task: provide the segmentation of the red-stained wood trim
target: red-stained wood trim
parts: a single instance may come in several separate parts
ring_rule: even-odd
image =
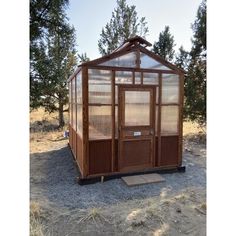
[[[83,145],[83,158],[82,177],[85,177],[89,175],[89,156],[88,137],[89,133],[88,135],[88,68],[84,66],[83,68],[82,66],[82,87],[83,105],[83,137],[82,141]]]
[[[179,123],[179,146],[178,161],[178,165],[180,166],[182,165],[182,161],[183,143],[183,109],[184,91],[184,75],[182,75],[180,76],[179,91]]]
[[[157,131],[158,137],[158,158],[157,163],[156,161],[158,167],[160,166],[161,160],[161,106],[159,105],[158,108],[158,133]],[[159,104],[161,104],[162,104],[162,75],[163,74],[159,73],[159,94],[158,92],[159,100]]]
[[[89,69],[94,69],[107,70],[124,71],[130,71],[141,72],[154,73],[158,73],[175,74],[179,74],[176,71],[172,70],[165,70],[151,69],[139,68],[125,67],[121,67],[107,66],[95,65],[91,65],[90,64]]]
[[[75,86],[74,90],[75,88],[74,94],[75,92],[75,133],[76,131],[75,140],[75,151],[76,161],[77,159],[77,77],[75,75]]]
[[[111,90],[112,90],[111,94],[112,98],[112,152],[111,169],[113,173],[115,170],[115,71],[112,71],[112,81],[111,79],[112,83]]]

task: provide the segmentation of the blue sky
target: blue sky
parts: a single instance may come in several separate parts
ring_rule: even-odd
[[[144,16],[148,24],[149,32],[146,38],[149,42],[153,43],[158,40],[159,34],[164,29],[165,25],[169,25],[171,33],[174,37],[176,45],[175,49],[177,50],[182,44],[188,51],[191,47],[191,42],[192,32],[191,25],[195,20],[198,7],[202,0],[131,0],[127,0],[128,5],[135,5],[138,16],[140,18]],[[90,59],[94,59],[100,56],[98,49],[97,43],[99,39],[102,28],[106,23],[110,21],[112,12],[116,6],[116,0],[70,0],[70,5],[67,11],[70,22],[74,26],[76,30],[77,48],[79,53],[86,52]]]

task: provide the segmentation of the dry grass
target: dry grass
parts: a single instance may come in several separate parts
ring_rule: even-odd
[[[31,202],[30,205],[30,236],[44,236],[43,229],[43,225],[41,219],[41,213],[42,215],[41,209],[38,203],[34,202]]]

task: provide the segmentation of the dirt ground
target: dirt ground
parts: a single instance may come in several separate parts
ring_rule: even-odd
[[[166,235],[191,235],[202,236],[206,235],[206,158],[205,131],[198,128],[196,124],[184,122],[184,146],[183,163],[186,167],[186,173],[164,174],[165,182],[129,187],[125,185],[121,179],[117,179],[95,184],[82,186],[78,185],[76,181],[78,174],[70,151],[67,146],[68,140],[63,137],[64,129],[56,130],[56,114],[47,115],[41,110],[31,113],[30,120],[31,133],[30,138],[30,196],[31,200],[30,215],[30,231],[31,235],[122,235],[153,235],[157,236]]]

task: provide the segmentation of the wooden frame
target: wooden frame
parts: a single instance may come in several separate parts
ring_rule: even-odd
[[[88,179],[93,177],[104,176],[126,172],[166,169],[180,168],[182,164],[182,123],[184,71],[178,68],[174,65],[166,61],[159,56],[148,50],[143,45],[151,46],[147,41],[138,37],[129,40],[122,46],[109,55],[100,58],[92,61],[81,64],[69,78],[68,81],[70,85],[69,90],[72,86],[72,80],[76,79],[77,73],[82,73],[82,136],[80,140],[82,146],[76,151],[79,138],[78,136],[77,123],[75,131],[71,125],[69,125],[70,135],[70,140],[69,144],[72,149],[73,154],[80,170],[80,179]],[[122,139],[120,131],[117,132],[117,126],[120,127],[120,123],[124,119],[120,116],[124,113],[124,104],[120,103],[124,101],[121,94],[125,91],[149,91],[152,98],[152,106],[150,118],[150,126],[137,126],[142,129],[144,134],[149,129],[153,131],[152,136],[147,136],[141,140],[151,140],[151,165],[141,164],[138,169],[130,167],[122,170],[122,166],[121,162],[122,156],[122,150],[121,143]],[[111,104],[89,103],[88,84],[88,69],[108,70],[111,71]],[[89,106],[111,106],[111,138],[105,138],[93,139],[89,138]],[[175,74],[179,76],[179,99],[177,103],[162,103],[162,74]],[[178,121],[178,132],[173,134],[161,132],[162,106],[177,106],[179,110]],[[125,55],[130,52],[134,52],[136,56],[135,67],[122,67],[99,65],[102,63],[120,56]],[[169,69],[168,70],[141,68],[140,53],[144,53]],[[132,84],[127,84],[115,83],[116,71],[128,71],[132,72],[131,80]],[[144,73],[153,73],[157,75],[158,79],[158,84],[144,84]],[[125,131],[129,141],[138,140],[129,136],[136,127],[135,126],[129,127],[125,126]],[[174,143],[175,149],[170,152],[167,150],[163,152],[163,146],[169,146],[168,142]],[[79,149],[82,154],[80,165],[78,161],[78,151]],[[70,103],[70,118],[73,112],[73,104]],[[140,83],[136,84],[136,75],[140,76]],[[99,158],[99,169],[96,170],[95,160],[97,164]],[[75,114],[77,122],[77,98],[76,101],[76,112]],[[77,93],[77,81],[75,81],[75,90]],[[156,90],[158,93],[158,101],[156,101]],[[102,164],[103,161],[109,161],[109,165],[106,163]],[[156,108],[158,108],[158,115],[156,118]],[[90,148],[96,147],[96,152]],[[76,138],[76,145],[72,144]],[[91,173],[91,164],[94,170]],[[103,145],[103,148],[99,148],[99,145]],[[116,95],[118,100],[116,105]],[[115,116],[117,110],[118,117]],[[175,157],[173,159],[173,152]]]

